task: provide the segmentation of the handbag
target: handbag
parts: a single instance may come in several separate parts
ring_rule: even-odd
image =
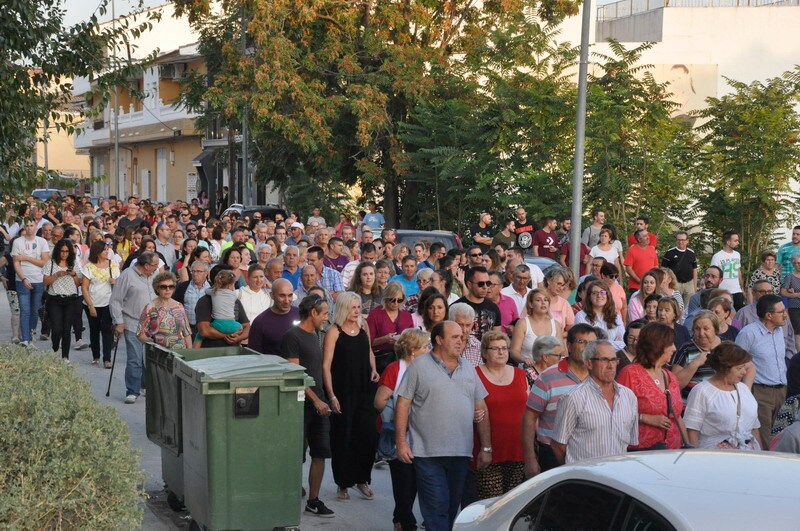
[[[714,448],[721,449],[733,449],[745,451],[753,451],[757,450],[752,439],[743,439],[739,431],[739,423],[741,415],[741,398],[739,393],[738,386],[735,386],[736,396],[736,403],[737,407],[736,412],[736,421],[735,432],[731,436],[717,444]]]
[[[662,368],[662,372],[664,373],[666,385],[665,386],[665,391],[667,403],[667,415],[673,418],[677,418],[671,399],[671,394],[669,388],[670,382],[670,378],[668,374]],[[687,449],[694,448],[688,441],[684,433],[684,431],[679,429],[679,434],[680,432],[682,442],[681,449]]]

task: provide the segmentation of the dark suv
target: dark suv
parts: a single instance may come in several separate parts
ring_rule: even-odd
[[[241,220],[248,216],[252,221],[254,212],[261,212],[263,220],[275,220],[276,214],[281,214],[285,220],[287,213],[285,209],[276,204],[258,205],[243,206],[242,204],[234,203],[227,208],[223,213],[222,216],[229,215],[233,213],[237,214]]]
[[[448,231],[441,231],[437,230],[433,231],[406,229],[396,229],[397,239],[398,244],[404,244],[413,250],[413,245],[420,241],[425,241],[429,243],[440,242],[444,244],[447,250],[454,248],[461,248],[463,247],[459,237],[455,233]],[[379,234],[381,231],[375,231]]]

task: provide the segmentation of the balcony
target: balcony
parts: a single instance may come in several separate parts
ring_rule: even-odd
[[[752,7],[775,6],[795,6],[800,5],[800,0],[622,0],[597,7],[597,22],[614,20],[664,8],[676,7],[687,8],[726,7]]]
[[[152,98],[148,98],[145,102],[138,105],[141,110],[136,110],[137,106],[133,102],[127,107],[118,107],[118,119],[121,143],[129,143],[152,139],[172,137],[175,129],[185,129],[188,122],[192,121],[198,115],[179,108],[174,104],[166,104],[159,98],[152,107],[148,106]],[[82,149],[112,145],[114,139],[114,113],[112,109],[106,108],[102,116],[90,117],[78,128],[74,137],[74,149]]]

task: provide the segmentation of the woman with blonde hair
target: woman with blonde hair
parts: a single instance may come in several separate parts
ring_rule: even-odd
[[[393,495],[395,503],[393,518],[395,529],[416,529],[416,520],[412,510],[417,491],[414,465],[404,463],[397,459],[394,450],[394,409],[397,397],[396,392],[408,366],[417,358],[425,354],[429,350],[430,333],[414,328],[403,330],[395,343],[395,352],[398,360],[389,364],[381,376],[373,405],[381,414],[382,426],[378,449],[379,454],[389,462]]]
[[[375,354],[376,364],[379,373],[394,360],[394,344],[397,338],[403,330],[414,327],[412,314],[402,308],[405,297],[402,285],[398,282],[392,281],[387,286],[382,295],[382,304],[372,310],[366,320],[372,340],[372,348]]]
[[[518,319],[514,327],[511,344],[511,358],[514,362],[525,364],[526,369],[534,365],[532,350],[534,343],[539,337],[552,336],[561,339],[563,335],[563,327],[550,315],[550,296],[547,290],[539,287],[527,293],[525,309],[526,314]]]
[[[344,292],[337,297],[333,314],[333,324],[326,332],[323,343],[323,381],[332,411],[330,436],[331,450],[331,464],[334,480],[338,488],[337,496],[341,500],[349,500],[348,488],[355,487],[365,499],[373,499],[373,493],[369,486],[376,447],[374,397],[374,384],[378,382],[379,376],[375,366],[375,358],[371,349],[368,330],[361,314],[361,297],[354,292]]]

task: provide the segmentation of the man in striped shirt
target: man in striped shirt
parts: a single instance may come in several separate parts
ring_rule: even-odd
[[[525,477],[529,478],[560,465],[550,447],[559,399],[588,377],[588,372],[584,364],[582,354],[586,344],[597,340],[597,332],[592,326],[583,323],[573,326],[569,331],[567,337],[568,358],[542,372],[532,386],[523,418],[522,439],[525,463]]]
[[[615,347],[605,339],[587,344],[583,352],[583,358],[589,372],[589,377],[559,400],[554,431],[550,446],[558,461],[566,464],[589,459],[626,453],[628,445],[638,445],[637,398],[631,390],[616,383],[615,377],[618,360]]]

